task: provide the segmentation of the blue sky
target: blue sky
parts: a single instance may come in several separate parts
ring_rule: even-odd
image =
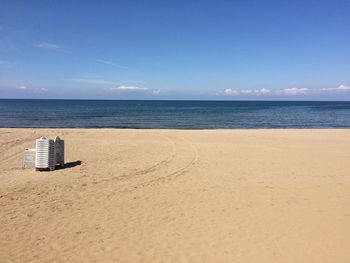
[[[290,100],[350,100],[350,0],[314,1],[165,1],[31,1],[1,0],[0,17],[0,98],[79,98],[102,99],[189,99],[238,100],[242,99],[263,100],[277,99]]]

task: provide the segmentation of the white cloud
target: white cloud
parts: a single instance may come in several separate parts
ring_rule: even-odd
[[[41,43],[36,44],[36,47],[44,49],[53,50],[60,50],[60,48],[57,44],[45,42]]]
[[[106,60],[97,59],[96,61],[100,63],[106,64],[109,65],[114,65],[114,63]]]
[[[227,89],[226,89],[222,92],[219,93],[219,95],[222,94],[226,96],[230,96],[245,95],[265,95],[271,93],[271,90],[266,88],[256,89],[233,89],[229,88]]]
[[[263,95],[271,93],[271,90],[266,88],[262,88],[258,90],[254,90],[255,93],[258,94],[262,94]]]
[[[339,86],[335,88],[324,88],[320,90],[325,91],[336,91],[334,92],[341,91],[339,92],[346,91],[350,91],[350,86],[347,86],[342,84],[342,85]]]
[[[294,87],[292,88],[287,88],[283,90],[283,92],[285,95],[292,96],[299,95],[303,95],[308,94],[306,93],[310,90],[307,88],[298,88]]]
[[[229,89],[225,89],[223,92],[224,95],[227,96],[239,95],[239,91],[234,89],[228,88]]]
[[[134,86],[130,86],[120,85],[122,86],[115,87],[110,89],[110,90],[125,91],[146,91],[150,89],[147,88]]]
[[[49,51],[50,51],[60,52],[68,54],[72,53],[66,50],[60,46],[54,43],[44,42],[40,43],[39,43],[35,45],[38,48]]]
[[[46,92],[50,90],[47,88],[36,88],[35,91],[40,92]]]
[[[152,90],[152,93],[155,94],[160,94],[162,92],[158,89],[154,90]]]
[[[119,85],[121,86],[114,87],[109,89],[109,90],[123,92],[145,92],[150,93],[156,95],[160,94],[161,92],[161,90],[157,89],[151,89],[144,87],[135,86],[127,85]]]
[[[272,95],[283,96],[283,95],[288,96],[292,96],[316,94],[321,94],[327,92],[333,93],[340,92],[350,92],[350,86],[342,84],[337,87],[333,88],[315,88],[311,89],[307,88],[299,88],[297,87],[281,89],[274,89],[272,90],[267,88],[255,89],[236,89],[228,88],[216,93],[216,95],[233,96],[238,96],[242,95],[251,96]]]
[[[17,87],[16,89],[20,90],[24,92],[32,92],[37,93],[48,92],[49,90],[48,88],[42,87],[28,87],[24,85]]]
[[[156,89],[150,89],[145,87],[141,87],[134,85],[121,85],[117,86],[118,83],[113,81],[103,79],[99,78],[94,78],[91,77],[87,78],[77,78],[69,79],[70,81],[91,85],[98,85],[103,86],[101,85],[107,86],[104,90],[114,91],[125,92],[142,92],[140,91],[148,92],[154,94],[160,94],[162,90]],[[109,86],[115,86],[113,87],[107,87]],[[121,84],[120,81],[119,84]]]
[[[126,66],[120,65],[113,62],[107,60],[97,59],[96,61],[100,63],[113,66],[123,69],[128,69],[128,67]]]
[[[350,86],[346,86],[342,84],[342,86],[341,84],[338,88],[338,90],[350,90]]]
[[[245,90],[240,90],[239,92],[242,94],[250,94],[254,91],[247,89]]]

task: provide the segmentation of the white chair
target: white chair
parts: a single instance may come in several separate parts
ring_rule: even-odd
[[[35,161],[36,149],[25,149],[24,152],[23,164],[23,168],[34,168],[35,166]]]
[[[63,167],[64,165],[64,140],[62,140],[58,137],[55,138],[55,140],[44,138],[46,137],[42,137],[36,140],[35,165],[36,170],[45,170],[49,169],[51,171],[55,170],[56,165]]]
[[[44,137],[40,137],[42,138],[36,139],[36,150],[35,167],[37,170],[41,170],[48,169],[51,171],[53,171],[55,167],[55,163],[54,161],[55,157],[54,152],[54,142],[52,139],[48,139]]]

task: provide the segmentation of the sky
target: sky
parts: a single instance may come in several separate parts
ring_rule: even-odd
[[[234,1],[154,0],[96,1],[34,1],[0,0],[0,98],[122,99],[156,99],[237,100],[350,100],[350,0],[334,0],[256,1],[250,0]]]

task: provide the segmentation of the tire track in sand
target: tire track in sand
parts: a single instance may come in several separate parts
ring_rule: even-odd
[[[156,177],[150,180],[144,184],[139,185],[142,186],[147,186],[152,185],[159,182],[168,182],[173,180],[180,176],[184,175],[186,173],[192,169],[196,163],[198,161],[199,157],[198,151],[194,144],[189,141],[184,139],[180,137],[183,143],[184,143],[191,149],[192,153],[192,157],[188,163],[186,164],[169,173],[164,174],[166,175]],[[175,145],[175,141],[169,138],[174,144]]]
[[[134,172],[131,172],[98,180],[93,183],[96,184],[101,184],[116,182],[114,189],[112,191],[112,195],[123,192],[130,192],[142,187],[151,186],[158,183],[170,182],[178,177],[183,175],[193,168],[198,160],[198,151],[194,144],[187,140],[181,137],[174,140],[165,135],[160,134],[158,136],[167,141],[169,146],[171,149],[171,153],[167,157],[145,169]],[[181,159],[190,154],[190,159],[187,161]],[[122,181],[125,185],[117,184]],[[179,138],[181,142],[178,142]]]
[[[139,170],[135,172],[129,172],[118,176],[114,176],[109,178],[101,179],[97,181],[95,181],[95,184],[103,183],[103,182],[131,180],[136,180],[140,178],[139,176],[143,176],[157,171],[162,168],[161,167],[169,165],[174,159],[176,155],[176,147],[174,141],[167,137],[168,136],[161,135],[157,135],[160,137],[166,140],[169,144],[171,149],[171,153],[165,158],[159,162],[156,163],[145,169]]]
[[[0,153],[2,157],[0,160],[0,164],[2,164],[11,160],[12,159],[16,158],[22,153],[24,149],[23,145],[35,139],[37,137],[34,135],[33,135],[23,138],[15,139],[7,142],[0,145]]]

